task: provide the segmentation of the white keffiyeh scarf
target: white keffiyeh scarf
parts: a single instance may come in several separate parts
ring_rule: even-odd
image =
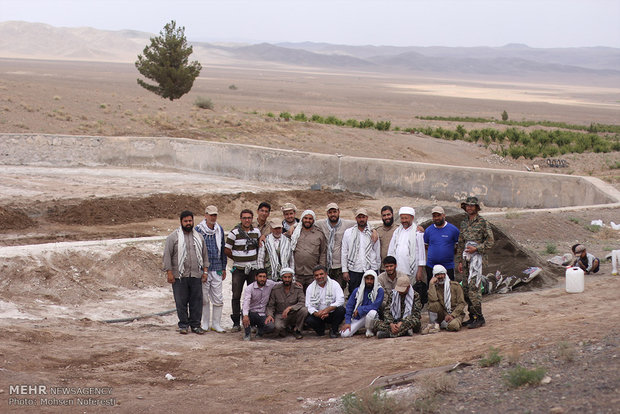
[[[329,234],[327,250],[327,263],[328,271],[332,269],[333,263],[333,252],[335,241],[335,236],[338,230],[342,225],[342,220],[339,218],[335,226],[331,226],[328,218],[327,225],[329,229]]]
[[[463,253],[463,257],[469,264],[469,271],[468,282],[469,284],[474,277],[475,279],[475,285],[479,289],[482,278],[482,263],[483,259],[481,254],[477,250],[474,254],[468,253],[464,250]],[[465,247],[470,246],[474,247],[478,247],[477,243],[472,241],[468,241],[465,245]]]
[[[223,229],[216,222],[214,225],[214,229],[209,228],[204,218],[196,227],[199,232],[203,233],[208,236],[214,236],[215,234],[215,239],[217,247],[217,252],[218,256],[221,254]]]
[[[451,302],[451,285],[450,280],[447,276],[444,280],[443,286],[444,292],[444,303],[446,311],[449,315],[452,311]]]
[[[187,250],[185,244],[184,232],[182,227],[177,228],[177,238],[178,266],[179,276],[183,275],[184,270],[184,264],[187,254]],[[202,255],[202,244],[204,240],[200,234],[194,229],[192,229],[192,236],[194,243],[195,248],[195,252],[197,257],[199,267],[202,268],[203,264]]]
[[[312,287],[312,291],[310,293],[310,303],[315,309],[320,309],[321,299],[321,288],[315,280],[308,288],[309,291]],[[325,290],[325,302],[328,306],[335,301],[335,296],[333,286],[333,280],[327,276],[327,280],[324,288]]]
[[[302,213],[301,217],[301,221],[297,224],[293,233],[291,236],[291,247],[293,251],[296,249],[297,243],[299,239],[303,225],[303,218],[307,215],[311,215],[314,219],[315,223],[316,221],[316,214],[311,210],[306,210]]]
[[[279,239],[279,255],[276,246],[276,240],[272,233],[265,238],[265,247],[268,251],[272,274],[277,281],[282,266],[287,267],[291,266],[289,262],[292,254],[291,241],[286,237],[282,235]]]
[[[364,253],[365,263],[364,267],[364,271],[372,268],[372,264],[371,259],[372,244],[371,235],[372,231],[370,226],[366,225],[363,232],[360,232],[357,226],[351,228],[352,237],[351,246],[348,255],[347,260],[347,264],[349,268],[353,267],[357,259],[359,253],[360,243],[360,233],[363,233],[363,236],[367,238],[368,243],[366,245]]]
[[[414,298],[415,292],[413,288],[410,286],[408,292],[405,298],[405,311],[401,318],[401,296],[397,290],[393,290],[392,295],[392,299],[390,307],[391,314],[395,320],[403,319],[411,315],[413,307]]]
[[[378,291],[381,286],[378,282],[378,278],[375,272],[371,270],[371,271],[365,273],[364,278],[369,274],[374,276],[374,281],[373,288],[370,294],[370,298],[373,304],[377,297]],[[365,280],[362,280],[362,282],[358,288],[356,295],[356,304],[353,312],[363,303],[365,290]]]
[[[410,227],[408,241],[408,255],[410,259],[409,270],[409,275],[415,277],[417,273],[418,267],[418,262],[416,245],[417,241],[417,225],[414,220]],[[394,251],[397,251],[398,249],[401,238],[401,233],[404,231],[408,231],[400,224],[394,232],[392,238],[395,243],[394,247]]]

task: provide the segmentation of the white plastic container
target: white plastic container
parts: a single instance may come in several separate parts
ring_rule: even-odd
[[[571,293],[580,293],[584,291],[584,272],[581,268],[577,267],[570,267],[566,269],[566,292]]]

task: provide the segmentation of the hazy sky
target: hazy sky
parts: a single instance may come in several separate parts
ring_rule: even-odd
[[[523,43],[533,47],[620,46],[620,0],[383,0],[196,0],[192,1],[132,0],[0,0],[0,21],[15,20],[46,23],[56,26],[74,27],[85,26],[109,30],[132,29],[154,33],[158,33],[168,21],[173,19],[186,28],[188,40],[202,41],[279,42],[298,42],[307,41],[357,45],[432,46],[500,46],[510,43]]]

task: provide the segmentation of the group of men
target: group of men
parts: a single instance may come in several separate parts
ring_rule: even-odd
[[[181,334],[192,332],[202,334],[209,329],[222,333],[222,282],[226,277],[227,258],[232,260],[232,331],[244,331],[244,340],[251,340],[252,327],[259,337],[272,332],[281,336],[291,333],[299,340],[305,327],[323,336],[329,324],[329,337],[351,336],[363,327],[367,336],[382,338],[410,335],[421,330],[421,309],[427,301],[431,325],[457,332],[464,324],[473,329],[486,324],[482,312],[480,286],[486,254],[495,241],[488,221],[479,215],[480,205],[476,197],[468,197],[460,206],[468,214],[459,229],[447,222],[443,207],[432,208],[433,223],[425,229],[415,223],[415,209],[403,206],[398,212],[399,226],[395,223],[393,207],[385,206],[381,209],[382,224],[373,229],[368,222],[368,212],[364,207],[355,210],[355,220],[341,220],[339,206],[333,202],[326,206],[326,218],[318,220],[313,210],[304,210],[297,219],[297,208],[289,202],[282,206],[283,220],[270,218],[271,205],[263,201],[258,207],[255,222],[253,210],[245,209],[240,212],[240,223],[225,235],[217,220],[217,206],[206,206],[204,220],[194,227],[193,214],[185,210],[180,216],[181,226],[166,238],[163,267],[173,288]],[[460,282],[455,281],[455,269],[463,275]],[[470,320],[463,321],[467,310]]]

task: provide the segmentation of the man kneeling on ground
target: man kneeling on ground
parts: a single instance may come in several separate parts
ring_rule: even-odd
[[[245,291],[242,310],[243,316],[242,322],[245,329],[245,334],[243,339],[247,341],[251,340],[251,326],[257,326],[257,336],[262,337],[264,333],[269,333],[274,331],[274,322],[266,323],[266,308],[272,289],[277,283],[267,278],[267,271],[264,269],[257,269],[256,274],[255,281],[248,286]]]
[[[450,331],[460,331],[464,317],[464,311],[466,304],[462,288],[458,282],[452,281],[446,277],[447,271],[443,265],[435,265],[433,268],[433,276],[429,282],[428,299],[429,318],[432,323],[439,323],[441,328]]]
[[[377,333],[378,339],[411,335],[415,332],[419,332],[420,328],[420,316],[422,307],[419,294],[412,289],[408,276],[399,276],[397,280],[395,289],[388,292],[388,297],[383,311],[384,315],[384,321],[376,320],[374,329]]]
[[[366,336],[370,337],[374,336],[373,328],[374,322],[378,317],[379,308],[383,302],[384,290],[380,285],[375,271],[371,270],[365,270],[363,279],[364,283],[357,288],[355,288],[349,297],[346,308],[345,319],[345,323],[341,330],[342,337],[350,337],[356,333],[362,326],[366,326]]]
[[[285,267],[280,272],[282,283],[276,284],[272,289],[266,311],[267,315],[265,322],[267,324],[274,322],[276,331],[279,336],[286,336],[286,329],[294,327],[294,334],[296,339],[303,339],[302,331],[304,322],[308,314],[308,310],[305,306],[305,296],[302,287],[292,283],[294,272],[292,268]]]
[[[306,323],[310,328],[314,329],[318,336],[323,336],[325,331],[325,324],[330,323],[330,338],[337,338],[339,335],[339,326],[342,322],[345,314],[344,303],[344,294],[340,284],[327,276],[327,270],[325,266],[321,265],[317,265],[313,270],[314,281],[308,287],[306,291],[306,305],[309,314],[306,319]]]

